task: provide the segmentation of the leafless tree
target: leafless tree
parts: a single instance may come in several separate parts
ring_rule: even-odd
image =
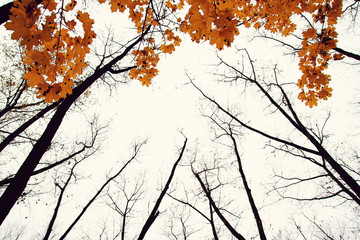
[[[294,108],[294,107],[285,91],[283,86],[277,81],[276,70],[274,73],[275,80],[269,84],[261,83],[257,79],[257,75],[252,61],[246,50],[243,50],[247,56],[251,71],[249,74],[239,70],[235,67],[230,65],[221,59],[221,64],[225,65],[232,73],[232,78],[228,80],[243,80],[245,84],[252,84],[269,102],[271,108],[286,120],[293,128],[296,131],[309,142],[306,144],[299,144],[292,140],[287,139],[287,136],[279,137],[268,133],[257,127],[253,127],[244,120],[237,116],[239,114],[233,113],[225,108],[212,98],[207,95],[191,81],[195,88],[222,113],[232,119],[234,123],[249,131],[256,133],[272,141],[281,145],[278,149],[299,156],[305,156],[304,158],[318,167],[326,174],[327,178],[337,184],[339,188],[326,196],[336,196],[341,192],[345,198],[350,199],[360,205],[360,187],[353,175],[348,172],[325,148],[323,142],[324,137],[317,134],[317,132],[304,125]],[[271,95],[272,91],[276,91],[280,94],[279,101]],[[310,144],[314,147],[313,148],[306,146]]]
[[[123,240],[125,239],[126,230],[128,223],[135,213],[132,213],[135,205],[143,198],[144,192],[143,186],[144,184],[144,176],[142,175],[136,179],[134,186],[131,185],[130,178],[124,177],[119,180],[120,181],[114,180],[114,186],[111,190],[111,193],[108,188],[106,195],[107,201],[107,205],[117,213],[121,216],[121,221],[117,221],[120,229],[120,239]]]
[[[132,155],[116,173],[109,177],[102,185],[99,189],[88,202],[82,209],[80,213],[78,215],[70,225],[60,237],[59,239],[65,239],[66,237],[74,227],[87,211],[89,207],[93,204],[106,187],[121,174],[128,165],[138,156],[139,152],[144,144],[146,144],[146,141],[144,141],[140,143],[135,143],[133,147],[133,153]]]
[[[114,54],[110,60],[104,59],[95,69],[92,74],[82,81],[73,89],[73,93],[65,99],[53,104],[51,109],[57,107],[50,119],[45,125],[47,125],[43,132],[37,138],[32,140],[33,144],[29,153],[13,178],[13,179],[2,194],[0,198],[0,205],[2,210],[0,214],[0,222],[2,223],[27,186],[29,180],[36,168],[39,164],[42,157],[51,145],[55,135],[57,132],[65,116],[70,109],[81,95],[88,90],[91,85],[107,73],[118,74],[125,72],[135,67],[134,66],[126,67],[119,69],[114,69],[118,62],[123,60],[134,47],[141,43],[144,37],[150,30],[149,26],[134,40],[130,42],[126,46],[121,53]],[[13,137],[7,142],[10,142],[24,130],[22,129]],[[37,119],[36,113],[32,119]],[[9,144],[5,143],[4,147]],[[25,129],[29,127],[26,125]],[[29,120],[32,125],[31,119]]]
[[[187,142],[187,138],[185,140],[182,147],[179,151],[179,155],[178,159],[174,163],[169,176],[159,196],[156,200],[154,206],[151,211],[149,215],[142,228],[138,237],[139,240],[144,238],[147,232],[155,221],[157,217],[158,217],[160,213],[159,209],[160,205],[168,190],[170,186],[172,180],[175,174],[176,167],[177,167],[183,156],[186,146]]]
[[[199,92],[209,106],[205,109],[209,112],[202,114],[210,120],[217,132],[215,137],[218,143],[232,149],[237,162],[240,175],[257,224],[260,238],[265,239],[264,227],[250,190],[243,170],[241,155],[239,151],[238,140],[246,142],[246,137],[252,133],[262,138],[267,142],[263,145],[271,150],[270,154],[285,156],[298,164],[300,159],[307,172],[297,173],[303,175],[289,176],[295,173],[298,168],[285,172],[274,168],[274,176],[279,180],[272,191],[276,191],[281,197],[298,201],[313,201],[330,203],[330,199],[335,207],[346,202],[356,209],[360,203],[359,180],[358,168],[356,167],[357,159],[350,154],[339,156],[330,148],[329,139],[326,127],[330,115],[322,116],[324,119],[322,124],[307,122],[297,113],[296,107],[287,91],[295,86],[288,83],[280,83],[276,67],[272,72],[272,76],[262,80],[256,71],[257,67],[245,49],[240,49],[238,55],[243,54],[245,60],[238,65],[228,63],[219,56],[220,63],[214,76],[219,78],[219,84],[230,85],[234,88],[240,86],[239,95],[244,95],[242,99],[246,102],[246,94],[252,93],[257,97],[259,102],[264,103],[264,107],[261,121],[263,125],[259,125],[246,118],[247,114],[261,109],[250,109],[238,107],[239,104],[222,103],[209,95],[202,89],[189,77],[191,83]],[[205,180],[200,179],[199,171],[194,173],[208,198],[211,198],[211,190],[215,185],[211,188]],[[272,133],[273,129],[267,126],[278,124],[285,130]],[[224,140],[224,136],[231,139],[230,143]],[[220,72],[223,66],[224,72]]]

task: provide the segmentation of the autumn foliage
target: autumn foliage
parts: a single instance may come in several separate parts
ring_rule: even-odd
[[[324,72],[330,61],[343,59],[342,55],[333,53],[332,49],[336,47],[337,37],[335,25],[342,14],[342,0],[259,0],[255,1],[243,0],[167,0],[158,2],[151,0],[97,0],[102,4],[108,4],[112,12],[120,12],[128,15],[140,34],[148,25],[157,30],[152,36],[144,39],[141,49],[133,51],[137,67],[130,70],[130,78],[140,80],[143,85],[149,86],[153,78],[158,74],[157,65],[161,54],[171,54],[181,42],[179,33],[187,33],[194,42],[207,41],[219,50],[231,46],[239,32],[239,27],[244,26],[248,28],[265,29],[272,33],[280,33],[286,37],[297,30],[297,25],[292,20],[294,16],[305,18],[308,26],[302,33],[301,51],[299,51],[299,65],[302,75],[297,84],[300,89],[299,99],[311,107],[317,104],[318,100],[327,100],[331,95],[332,90],[329,86],[330,76]],[[90,46],[96,35],[92,29],[93,21],[86,12],[78,11],[74,12],[75,0],[69,1],[44,0],[40,5],[33,0],[23,0],[15,3],[10,20],[6,24],[6,28],[13,31],[12,38],[18,40],[23,49],[23,60],[26,67],[26,73],[24,78],[28,80],[28,86],[37,89],[38,97],[50,102],[65,98],[67,94],[71,94],[74,79],[81,75],[86,67],[85,56],[90,50]],[[163,12],[158,12],[161,7]]]
[[[19,41],[23,49],[22,59],[26,67],[26,72],[24,77],[28,82],[28,86],[36,88],[39,99],[43,97],[48,102],[57,101],[72,93],[72,86],[75,78],[81,75],[86,66],[84,61],[86,54],[90,52],[89,46],[96,35],[91,29],[94,21],[90,18],[88,13],[79,11],[72,17],[68,17],[69,13],[74,7],[77,1],[71,1],[65,6],[58,7],[59,3],[53,0],[44,0],[39,6],[35,1],[29,0],[15,1],[10,21],[6,23],[6,28],[13,31],[12,38]],[[75,28],[80,24],[84,34],[81,35],[77,34],[73,34]],[[80,31],[79,27],[76,31]]]

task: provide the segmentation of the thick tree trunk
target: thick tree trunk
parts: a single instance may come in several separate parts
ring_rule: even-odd
[[[3,194],[0,199],[0,225],[4,221],[11,209],[19,198],[23,192],[27,184],[35,169],[43,155],[47,150],[50,145],[52,140],[60,126],[64,116],[70,107],[81,93],[79,91],[78,94],[69,96],[62,104],[60,104],[58,109],[55,113],[42,135],[37,142],[16,174],[13,180],[7,188]]]
[[[9,20],[10,10],[13,5],[13,2],[10,2],[0,7],[0,24],[2,24]]]
[[[111,61],[101,68],[97,68],[94,73],[78,86],[74,89],[72,94],[67,97],[59,106],[42,135],[37,142],[16,174],[13,180],[0,198],[0,225],[1,225],[16,202],[24,191],[27,184],[35,169],[43,155],[47,150],[50,145],[52,140],[60,126],[65,115],[69,109],[79,96],[83,93],[98,79],[104,74],[109,71],[111,71],[111,67],[121,60],[140,42],[150,29],[150,27],[148,27],[137,40],[132,43],[124,52],[113,59]],[[127,71],[133,67],[129,67],[131,68],[123,69],[123,71]]]
[[[9,20],[9,16],[11,15],[10,9],[14,6],[14,2],[10,2],[0,7],[0,25],[4,23]],[[41,0],[35,0],[36,3],[39,4],[43,1]]]

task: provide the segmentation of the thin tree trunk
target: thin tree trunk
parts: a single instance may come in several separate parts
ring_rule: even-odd
[[[156,219],[160,212],[158,210],[159,206],[169,187],[173,177],[175,173],[176,168],[178,164],[182,158],[186,145],[187,141],[187,139],[185,139],[184,143],[179,156],[177,160],[174,164],[169,177],[165,185],[152,210],[142,229],[138,238],[138,240],[140,240],[144,239],[145,235],[150,228],[153,223]]]
[[[52,231],[53,227],[59,211],[63,197],[65,191],[67,187],[70,182],[71,178],[72,178],[74,169],[77,164],[76,162],[75,164],[72,168],[70,173],[63,187],[59,186],[61,185],[56,185],[60,188],[60,192],[57,203],[55,207],[54,212],[50,221],[45,235],[43,239],[44,240],[48,240]]]
[[[193,169],[193,173],[200,184],[206,196],[210,202],[214,210],[220,219],[235,238],[239,240],[245,240],[245,238],[238,232],[236,230],[227,220],[216,205],[211,196],[210,193],[201,179],[198,173],[196,173]]]
[[[125,210],[123,217],[122,225],[121,234],[121,240],[125,240],[125,234],[126,220],[127,214],[126,216],[126,212]]]
[[[210,223],[214,239],[215,240],[219,240],[219,238],[218,238],[216,229],[214,221],[214,215],[212,206],[210,200],[209,201],[209,205],[210,219]]]
[[[246,176],[242,166],[241,159],[237,148],[237,144],[235,139],[232,134],[230,128],[230,133],[229,135],[233,143],[235,153],[238,165],[239,172],[241,176],[246,193],[255,219],[260,237],[261,240],[266,240],[266,237],[262,223],[262,221],[259,213],[252,195],[251,190],[247,182]]]

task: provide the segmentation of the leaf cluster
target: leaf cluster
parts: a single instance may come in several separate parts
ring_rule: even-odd
[[[327,100],[331,95],[332,89],[328,86],[331,79],[330,75],[324,73],[330,61],[335,60],[341,60],[344,56],[330,52],[336,47],[337,35],[335,25],[342,14],[342,0],[291,0],[260,0],[256,1],[238,0],[167,0],[158,2],[151,0],[98,0],[102,4],[109,4],[111,11],[127,14],[140,34],[148,26],[154,27],[153,36],[144,39],[142,48],[133,52],[135,56],[136,68],[130,71],[130,78],[139,80],[148,87],[152,79],[158,74],[157,65],[161,54],[174,52],[176,46],[180,46],[181,38],[174,33],[181,32],[189,35],[194,42],[207,41],[221,51],[225,46],[230,47],[236,36],[240,34],[239,28],[242,24],[247,28],[263,28],[273,33],[281,33],[284,37],[288,36],[297,29],[297,25],[293,22],[292,17],[310,15],[311,19],[305,18],[309,27],[303,31],[302,49],[299,53],[299,65],[302,75],[297,84],[300,89],[299,99],[310,107],[317,105],[318,100]],[[40,5],[34,0],[26,0],[15,2],[10,21],[6,24],[6,28],[13,31],[12,38],[20,41],[20,45],[25,49],[23,56],[27,69],[25,77],[28,81],[28,86],[37,88],[39,98],[44,97],[47,102],[57,101],[71,93],[74,78],[82,74],[84,69],[87,65],[84,61],[85,55],[90,51],[89,47],[96,35],[92,29],[93,22],[88,13],[77,11],[76,18],[72,19],[67,16],[74,10],[77,1],[71,0],[64,8],[55,0],[45,0]],[[82,23],[83,37],[79,33],[79,23]]]

